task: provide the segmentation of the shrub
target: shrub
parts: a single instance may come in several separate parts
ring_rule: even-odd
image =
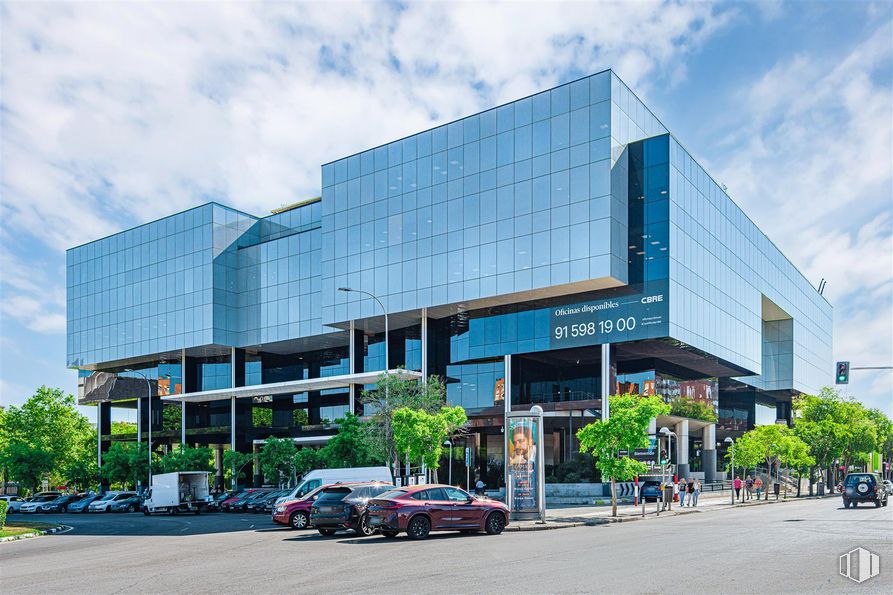
[[[4,500],[0,500],[0,529],[2,529],[5,525],[6,516],[7,512],[8,502]]]

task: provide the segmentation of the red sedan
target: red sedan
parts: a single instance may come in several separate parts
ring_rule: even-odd
[[[306,494],[301,498],[284,502],[274,508],[272,518],[273,521],[280,524],[289,526],[294,529],[305,529],[310,527],[310,509],[312,505],[316,500],[323,489],[330,486],[325,485],[317,488]]]
[[[501,533],[508,524],[508,509],[505,504],[488,498],[476,497],[458,488],[444,485],[422,485],[397,488],[370,500],[367,506],[369,527],[378,528],[382,535],[391,538],[404,531],[411,539],[425,539],[431,531],[457,530],[467,533],[482,531],[492,535]]]

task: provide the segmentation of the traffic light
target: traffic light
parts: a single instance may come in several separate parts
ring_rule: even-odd
[[[841,361],[836,363],[836,384],[848,384],[849,374],[850,362],[846,361]]]

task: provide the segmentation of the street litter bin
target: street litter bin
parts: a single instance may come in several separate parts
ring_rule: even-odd
[[[777,499],[780,493],[780,484],[778,483],[774,483],[773,486],[773,492],[776,498]]]
[[[825,486],[824,482],[818,482],[817,485],[817,496],[821,497],[825,495]]]

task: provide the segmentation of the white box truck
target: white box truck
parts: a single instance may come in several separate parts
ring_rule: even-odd
[[[152,485],[143,504],[143,512],[147,515],[158,512],[173,514],[180,512],[191,512],[198,514],[209,505],[211,499],[209,487],[209,472],[172,472],[174,473],[157,474],[152,476]]]

